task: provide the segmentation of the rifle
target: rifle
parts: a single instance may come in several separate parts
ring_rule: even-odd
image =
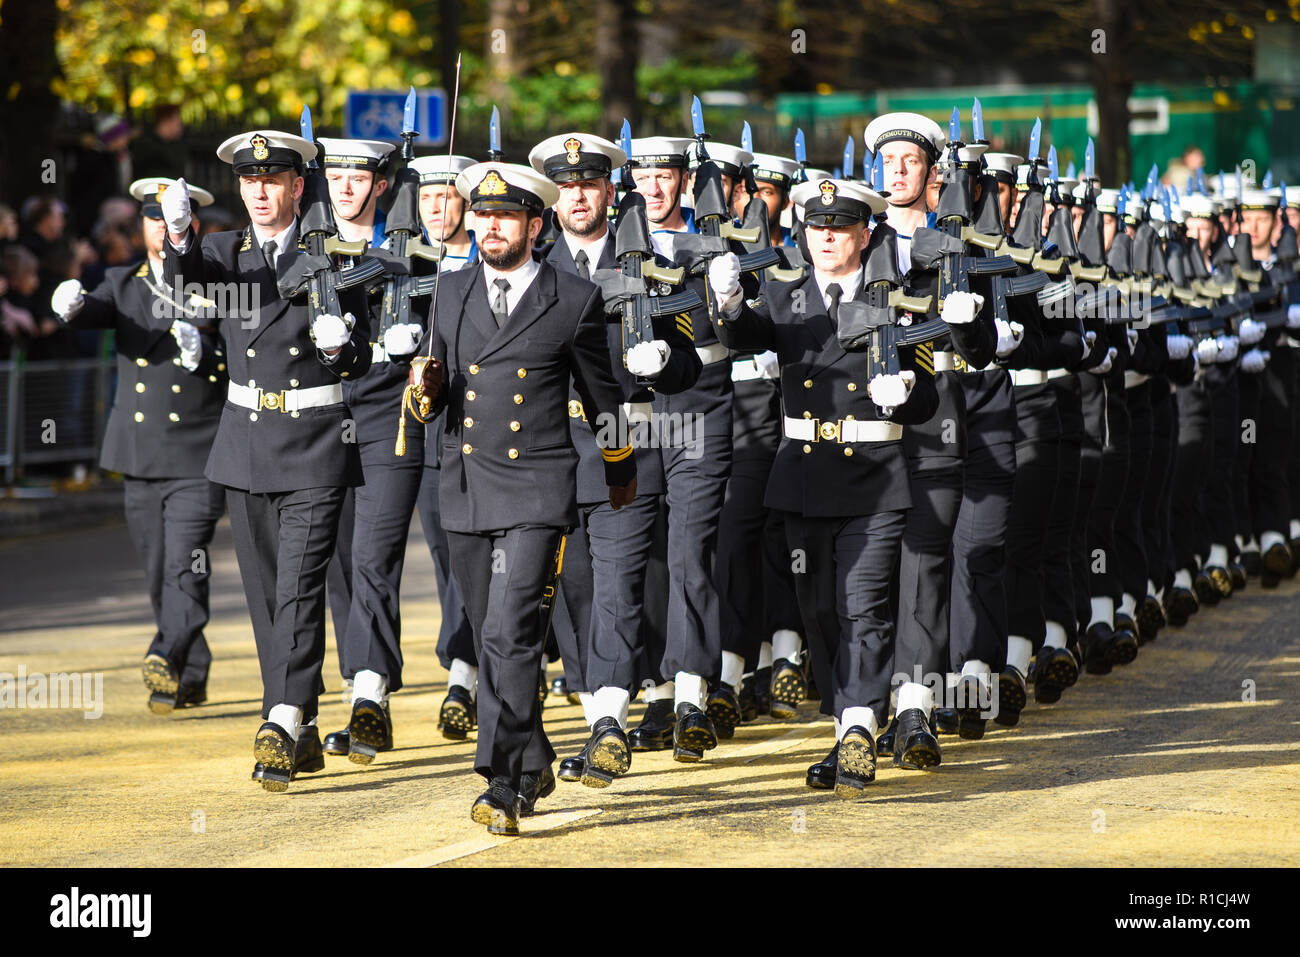
[[[384,273],[386,264],[374,256],[366,256],[368,245],[367,241],[344,242],[339,240],[333,218],[327,183],[317,160],[313,159],[308,165],[301,205],[302,211],[299,228],[306,250],[276,282],[282,298],[290,299],[307,292],[311,320],[323,314],[342,316],[343,312],[338,296],[338,291],[360,286],[365,288]],[[304,105],[299,125],[303,138],[314,143],[310,109]],[[335,254],[362,258],[351,269],[339,271],[332,258]]]
[[[678,234],[674,240],[674,254],[692,276],[704,276],[712,259],[730,252],[730,241],[757,243],[760,238],[756,231],[738,228],[733,224],[722,188],[719,168],[709,159],[705,143],[707,139],[699,96],[693,98],[692,119],[700,163],[695,172],[695,222],[699,234]],[[781,263],[779,255],[770,247],[739,255],[741,272],[758,272]],[[715,307],[709,294],[707,306],[712,319]]]
[[[953,292],[970,292],[970,277],[975,276],[991,276],[1017,272],[1017,264],[1010,255],[967,255],[967,241],[977,238],[973,225],[973,174],[979,170],[980,157],[988,147],[983,141],[982,114],[977,99],[973,109],[975,141],[970,147],[963,143],[959,111],[954,106],[949,125],[949,140],[942,173],[936,229],[920,228],[914,233],[912,247],[913,257],[923,266],[939,265],[939,306]],[[880,180],[883,187],[883,168]],[[873,183],[877,180],[873,169]]]
[[[690,289],[674,294],[666,293],[666,287],[680,285],[685,279],[686,269],[660,267],[655,261],[643,195],[631,190],[622,197],[615,233],[615,250],[619,265],[617,270],[597,269],[592,274],[592,281],[601,286],[607,311],[621,313],[624,360],[626,366],[626,353],[635,345],[656,339],[653,317],[690,312],[703,304],[697,293]],[[626,155],[631,155],[631,126],[624,121],[621,145]]]

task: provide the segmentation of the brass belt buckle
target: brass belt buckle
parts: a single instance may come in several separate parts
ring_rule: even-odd
[[[275,392],[268,392],[259,388],[259,409],[284,412],[287,412],[285,391]]]
[[[841,426],[841,421],[818,420],[817,429],[817,436],[822,440],[840,442]]]

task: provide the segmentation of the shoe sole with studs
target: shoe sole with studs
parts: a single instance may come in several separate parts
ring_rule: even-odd
[[[286,791],[293,774],[293,743],[275,732],[260,732],[255,739],[255,759],[262,767],[261,785],[267,791],[277,793]]]
[[[479,824],[485,825],[491,834],[506,836],[518,836],[519,832],[517,821],[512,823],[502,812],[485,804],[475,804],[471,810],[471,819]]]
[[[371,764],[380,750],[391,750],[391,740],[387,731],[385,717],[382,712],[368,707],[354,710],[349,727],[350,746],[348,756],[351,762],[364,765]]]
[[[869,739],[855,733],[846,733],[840,743],[834,793],[839,798],[847,800],[859,799],[863,794],[866,785],[874,781],[876,768],[876,759]]]
[[[155,714],[164,715],[170,714],[176,707],[179,690],[179,682],[169,664],[163,659],[157,656],[149,656],[144,662],[142,668],[142,677],[147,688],[152,692],[148,704],[149,710]]]
[[[707,702],[706,714],[714,724],[718,739],[730,739],[734,737],[735,729],[741,722],[742,716],[738,710],[726,699],[719,697]]]
[[[474,717],[462,701],[445,701],[440,711],[438,727],[445,739],[457,741],[465,740],[469,732],[475,729]]]

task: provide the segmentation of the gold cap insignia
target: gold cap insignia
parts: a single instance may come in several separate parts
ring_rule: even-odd
[[[164,194],[168,187],[167,184],[159,184],[156,191],[155,199],[161,203]]]
[[[835,202],[837,190],[836,185],[831,181],[827,180],[822,182],[820,186],[821,194],[821,204],[829,206]]]
[[[479,184],[476,191],[481,196],[504,196],[507,191],[507,184],[495,170],[490,170]]]
[[[269,155],[269,151],[267,147],[267,139],[259,134],[252,137],[250,143],[253,149],[253,155],[254,159],[259,161],[267,159]]]
[[[582,144],[577,138],[571,137],[564,142],[563,145],[566,151],[566,160],[570,165],[574,165],[578,164],[580,160],[579,151]]]

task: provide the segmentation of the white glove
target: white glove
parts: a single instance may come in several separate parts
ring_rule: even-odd
[[[669,345],[661,339],[638,343],[629,349],[626,356],[626,366],[629,372],[638,377],[649,377],[658,375],[667,364]]]
[[[1270,357],[1270,352],[1252,348],[1242,356],[1240,366],[1241,372],[1255,374],[1263,371]]]
[[[708,281],[719,307],[726,306],[740,291],[740,268],[738,256],[732,252],[712,259],[708,267]]]
[[[1173,361],[1179,361],[1184,359],[1192,352],[1192,342],[1189,337],[1179,334],[1169,334],[1166,338],[1166,347],[1169,359]]]
[[[56,287],[51,297],[51,308],[62,320],[67,321],[74,317],[84,305],[85,297],[83,287],[79,280],[70,279],[62,282]]]
[[[384,348],[390,357],[395,356],[404,357],[416,352],[423,333],[423,327],[417,323],[399,323],[390,327],[384,334]]]
[[[1216,336],[1216,341],[1219,346],[1220,352],[1218,361],[1222,363],[1228,363],[1234,361],[1237,357],[1239,349],[1237,336]]]
[[[1137,330],[1129,328],[1130,329],[1126,329],[1126,337],[1130,354],[1134,351],[1139,340],[1139,334]]]
[[[1293,304],[1288,307],[1286,323],[1287,328],[1292,329],[1300,328],[1300,304]]]
[[[1242,320],[1238,330],[1238,337],[1242,346],[1252,346],[1261,341],[1267,330],[1264,325],[1248,317]]]
[[[983,297],[976,293],[956,291],[951,293],[945,298],[941,314],[942,320],[949,325],[964,325],[973,322],[984,303]]]
[[[1088,370],[1093,373],[1099,375],[1103,375],[1108,374],[1111,370],[1113,365],[1113,361],[1117,355],[1117,351],[1116,347],[1108,347],[1107,351],[1103,360],[1097,365]]]
[[[915,381],[915,375],[906,372],[898,375],[878,375],[868,383],[868,394],[874,404],[888,410],[894,409],[907,401]]]
[[[1083,334],[1082,351],[1082,357],[1086,358],[1091,352],[1095,343],[1097,335],[1095,331],[1087,331]]]
[[[755,356],[754,360],[757,366],[762,372],[766,376],[771,379],[779,381],[780,375],[780,369],[779,358],[776,352],[772,351],[766,351]]]
[[[197,369],[202,353],[202,342],[198,329],[192,324],[186,321],[178,319],[172,323],[170,331],[177,344],[180,351],[180,365],[191,373]]]
[[[340,349],[349,341],[351,324],[355,322],[355,318],[349,312],[345,318],[323,313],[315,319],[311,327],[311,334],[318,349],[327,352],[331,352]]]
[[[1023,337],[1024,329],[1023,325],[1014,321],[1009,323],[1000,318],[995,318],[995,326],[997,333],[996,355],[999,359],[1007,357],[1017,349]]]
[[[1208,365],[1218,361],[1219,345],[1216,339],[1203,339],[1196,343],[1196,353],[1198,361],[1200,365]]]
[[[170,233],[174,235],[182,235],[186,233],[192,221],[190,198],[187,184],[183,178],[179,178],[175,183],[164,191],[160,201],[164,220]]]

